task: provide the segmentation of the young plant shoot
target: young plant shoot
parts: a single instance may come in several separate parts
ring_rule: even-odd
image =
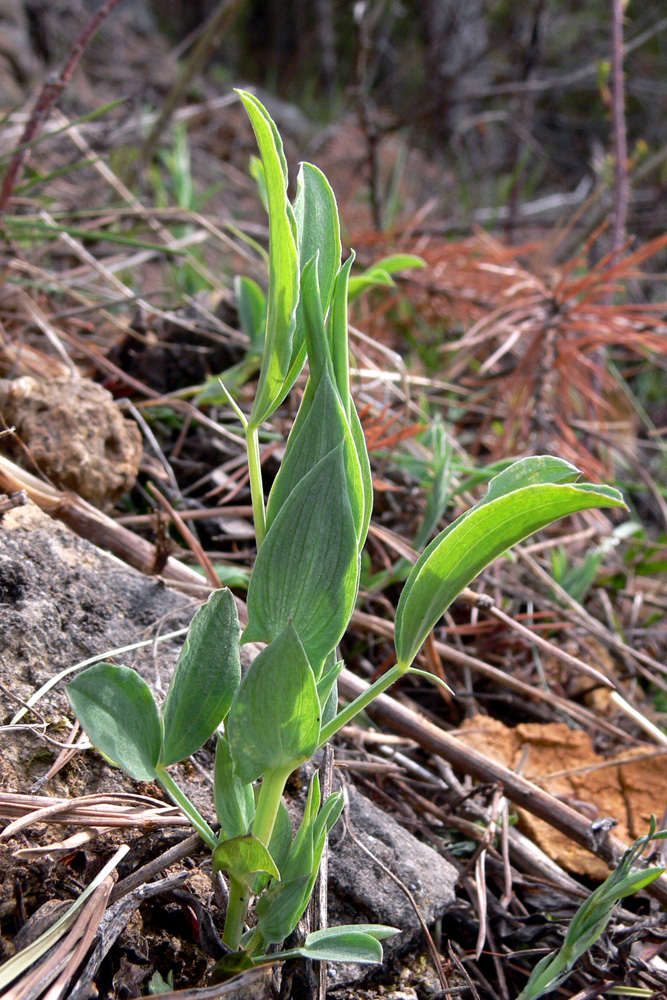
[[[410,571],[395,616],[397,665],[353,703],[338,711],[337,678],[343,666],[335,653],[356,605],[362,555],[373,502],[370,466],[362,427],[350,393],[347,312],[352,255],[341,265],[340,225],[334,193],[318,167],[303,163],[293,204],[288,200],[286,160],[275,124],[255,96],[239,92],[259,145],[269,219],[269,281],[266,302],[246,287],[244,304],[265,324],[262,361],[254,404],[248,418],[236,407],[246,433],[257,551],[247,597],[248,623],[241,637],[235,601],[228,589],[216,590],[194,618],[161,710],[147,685],[133,670],[105,662],[89,668],[68,686],[72,707],[95,747],[137,780],[158,780],[212,850],[214,870],[226,873],[230,891],[223,939],[234,954],[225,957],[222,976],[265,961],[269,945],[279,945],[291,934],[309,902],[327,836],[342,811],[342,793],[334,793],[322,804],[317,774],[311,782],[303,818],[295,836],[282,797],[288,776],[393,681],[410,671],[425,639],[454,599],[489,563],[516,543],[564,515],[590,508],[625,506],[616,489],[577,482],[580,473],[569,463],[550,457],[524,458],[491,480],[485,497],[433,540]],[[363,925],[317,931],[284,956],[371,963],[382,961],[381,939],[398,932],[389,926]],[[258,445],[258,430],[286,397],[308,359],[309,377],[280,468],[265,504]],[[220,829],[215,833],[177,785],[167,769],[196,752],[217,732],[214,797]],[[252,641],[265,645],[242,678],[238,645]],[[366,282],[387,284],[391,267],[385,273],[365,275]],[[255,912],[251,930],[245,929],[251,903]]]

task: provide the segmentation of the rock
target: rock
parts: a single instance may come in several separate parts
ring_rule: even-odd
[[[0,379],[0,410],[7,425],[16,427],[17,437],[27,448],[37,466],[57,486],[72,490],[98,507],[109,508],[134,486],[142,451],[140,431],[133,421],[124,418],[109,392],[101,386],[86,379],[60,377],[44,380],[24,376],[12,381]],[[22,465],[26,465],[25,451],[7,436],[2,443]]]
[[[156,624],[165,633],[187,626],[196,606],[192,600],[133,570],[76,535],[31,504],[7,512],[0,522],[0,715],[6,724],[20,706],[11,696],[26,700],[36,689],[60,671],[94,655],[154,636]],[[0,788],[24,792],[49,768],[57,752],[32,732],[15,729],[4,732],[0,774]],[[78,755],[48,786],[49,794],[74,795],[127,789],[156,792],[152,786],[135,784],[121,772],[105,764],[96,752]],[[114,660],[135,667],[154,687],[158,677],[165,692],[183,640],[179,639],[161,643],[155,660],[151,648],[129,651]],[[61,683],[36,706],[38,712],[56,728],[50,734],[56,736],[63,717],[72,715]],[[39,717],[32,716],[23,721],[35,724]]]
[[[432,848],[418,840],[392,817],[378,808],[352,785],[347,788],[348,805],[344,814],[347,823],[339,822],[330,834],[329,886],[336,910],[335,923],[386,923],[401,930],[401,934],[382,943],[386,957],[408,950],[418,942],[423,933],[421,924],[407,893],[372,858],[377,858],[410,891],[426,924],[431,925],[444,914],[455,898],[454,889],[458,875],[455,869]],[[332,980],[338,985],[358,980],[369,971],[351,964],[331,967]]]

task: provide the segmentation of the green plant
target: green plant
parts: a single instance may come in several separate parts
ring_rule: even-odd
[[[371,516],[372,483],[365,439],[350,392],[347,323],[348,282],[353,255],[342,264],[337,202],[324,175],[313,165],[302,164],[294,205],[288,201],[286,164],[276,127],[256,97],[241,92],[260,147],[269,213],[269,274],[263,354],[256,395],[248,418],[231,399],[247,439],[251,491],[258,551],[247,596],[248,624],[240,641],[266,644],[242,678],[239,655],[239,625],[234,598],[228,590],[216,590],[194,618],[161,711],[146,684],[134,671],[108,663],[95,664],[68,686],[71,704],[94,745],[137,780],[159,780],[213,852],[213,869],[227,873],[230,892],[223,937],[233,954],[223,959],[222,975],[265,961],[268,946],[279,944],[291,933],[310,899],[326,838],[343,807],[340,792],[322,802],[317,775],[311,783],[302,822],[294,838],[282,796],[288,776],[395,680],[411,670],[423,641],[454,598],[487,564],[513,544],[561,516],[590,507],[624,507],[620,493],[608,487],[577,483],[578,471],[568,463],[547,456],[517,462],[492,479],[485,498],[441,533],[426,549],[408,576],[396,613],[397,665],[352,703],[338,711],[336,682],[343,665],[335,653],[354,609],[359,584],[360,560]],[[309,377],[279,471],[265,506],[258,443],[259,429],[284,400],[309,357]],[[373,962],[381,960],[380,939],[397,932],[393,927],[335,927],[309,935],[293,953],[316,959]],[[196,752],[217,731],[214,796],[221,831],[215,833],[173,780],[168,768]],[[252,899],[257,920],[250,931],[244,929]]]
[[[651,883],[664,872],[663,866],[632,871],[633,865],[650,841],[667,838],[667,831],[655,832],[655,821],[652,817],[650,830],[647,835],[638,839],[623,855],[617,867],[609,876],[588,898],[577,911],[570,924],[560,949],[545,956],[535,967],[526,985],[516,1000],[535,1000],[560,986],[569,976],[576,962],[598,939],[605,929],[612,915],[614,907],[620,900],[637,892]]]

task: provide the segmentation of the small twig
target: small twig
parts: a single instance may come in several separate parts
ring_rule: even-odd
[[[628,208],[629,184],[627,161],[627,134],[625,114],[625,95],[623,65],[624,52],[623,41],[623,22],[625,5],[624,0],[611,0],[612,18],[611,47],[611,81],[615,179],[613,223],[611,241],[611,250],[616,261],[626,240],[626,228]]]
[[[581,814],[541,789],[535,784],[465,744],[385,694],[378,696],[366,710],[370,716],[395,731],[418,741],[424,749],[448,761],[455,768],[483,782],[500,783],[507,798],[517,805],[542,819],[580,845],[591,850],[590,825]],[[356,698],[368,688],[367,683],[344,669],[339,678],[340,693],[347,699]],[[627,846],[608,836],[603,843],[594,846],[594,853],[614,866]],[[646,888],[646,892],[663,903],[667,902],[667,877],[661,876]]]
[[[122,0],[104,0],[103,5],[88,22],[75,41],[70,50],[60,73],[46,82],[39,95],[7,171],[0,190],[0,222],[5,212],[10,198],[22,171],[28,152],[24,147],[36,137],[60,96],[70,81],[85,49],[103,22]]]

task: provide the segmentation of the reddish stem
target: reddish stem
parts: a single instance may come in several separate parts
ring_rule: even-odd
[[[629,189],[626,122],[625,113],[625,98],[623,64],[624,51],[623,38],[623,19],[624,5],[623,0],[612,0],[611,73],[612,110],[614,141],[615,175],[614,209],[611,250],[615,259],[623,248],[625,240],[628,206]]]
[[[37,136],[56,102],[67,85],[70,81],[84,51],[90,41],[104,21],[121,0],[105,0],[98,12],[90,19],[73,44],[59,74],[54,74],[43,86],[6,173],[0,191],[0,220],[4,214],[8,203],[21,173],[28,151],[25,146]]]

